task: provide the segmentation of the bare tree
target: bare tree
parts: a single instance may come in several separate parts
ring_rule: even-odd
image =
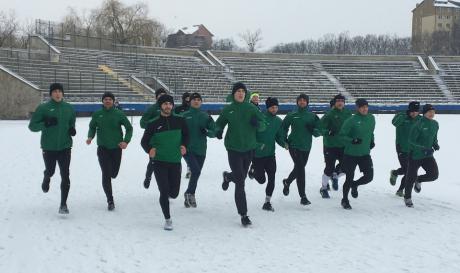
[[[230,38],[227,38],[223,39],[215,39],[213,42],[212,46],[212,50],[232,51],[238,51],[239,49],[234,40]]]
[[[30,19],[29,19],[24,22],[23,23],[20,28],[20,34],[18,35],[17,42],[17,47],[26,49],[27,47],[28,49],[29,40],[29,36],[35,33],[35,24],[34,20]]]
[[[20,25],[17,19],[16,15],[14,11],[11,11],[7,14],[2,11],[0,11],[0,47],[10,46],[14,46],[16,42],[16,36],[18,31],[20,27]]]
[[[261,29],[257,29],[256,31],[252,32],[250,30],[246,30],[246,32],[239,34],[240,38],[243,40],[248,47],[249,52],[255,52],[258,47],[259,49],[260,45],[260,41],[264,40],[263,39],[262,37],[262,33]]]
[[[348,32],[344,32],[337,35],[333,34],[327,34],[317,40],[310,39],[299,42],[284,44],[280,44],[273,47],[271,51],[277,53],[315,54],[340,54],[363,55],[404,55],[411,54],[412,49],[411,44],[411,38],[386,35],[373,35],[369,34],[364,36],[360,36],[350,37]]]
[[[154,33],[158,33],[164,26],[155,20],[148,17],[148,6],[144,3],[138,3],[132,6],[126,6],[118,0],[106,0],[103,4],[99,14],[98,15],[98,19],[106,29],[110,29],[113,36],[116,41],[122,44],[132,42],[139,44],[151,45],[154,41],[153,40]]]

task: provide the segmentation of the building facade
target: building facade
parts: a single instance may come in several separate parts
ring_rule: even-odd
[[[211,49],[212,45],[212,39],[213,35],[205,26],[201,24],[202,25],[195,25],[191,27],[186,27],[179,29],[176,33],[169,35],[167,40],[166,47],[171,48],[196,48],[202,50],[207,50]]]
[[[413,52],[418,53],[429,51],[428,47],[432,47],[433,39],[437,33],[439,37],[445,37],[449,41],[453,38],[454,34],[458,30],[456,25],[460,22],[460,1],[440,0],[425,0],[415,6],[417,7],[412,11],[413,15],[412,22],[412,40]],[[440,45],[440,48],[449,46],[447,45]],[[447,42],[443,39],[443,43]]]

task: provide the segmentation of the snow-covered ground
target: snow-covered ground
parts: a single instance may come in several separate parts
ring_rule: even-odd
[[[0,121],[1,162],[0,169],[0,273],[75,272],[323,272],[460,272],[460,181],[457,174],[459,149],[458,140],[460,115],[437,115],[440,126],[439,141],[441,149],[435,156],[439,164],[440,174],[439,180],[431,184],[423,184],[422,193],[413,195],[415,209],[406,208],[401,198],[394,195],[396,188],[389,185],[389,170],[398,166],[394,145],[394,131],[390,115],[377,115],[376,146],[372,153],[375,169],[375,177],[372,183],[360,188],[359,199],[351,199],[352,211],[343,210],[340,205],[341,192],[332,192],[331,200],[323,200],[318,193],[324,164],[321,138],[315,139],[307,168],[307,195],[313,204],[307,207],[301,207],[294,182],[289,197],[282,196],[280,180],[289,173],[292,163],[287,151],[278,148],[278,168],[276,186],[273,199],[274,213],[261,210],[266,188],[248,179],[246,188],[249,212],[254,226],[246,229],[241,227],[233,199],[233,184],[227,193],[221,190],[221,171],[228,169],[227,156],[222,141],[210,140],[207,159],[197,190],[198,209],[186,209],[183,205],[183,192],[187,181],[183,178],[180,197],[170,203],[175,231],[169,232],[162,230],[163,219],[158,200],[159,194],[153,179],[151,189],[145,190],[142,185],[147,159],[139,144],[142,132],[139,128],[139,118],[134,118],[135,133],[132,142],[124,153],[119,177],[113,182],[116,210],[108,213],[101,183],[101,175],[96,155],[96,145],[86,146],[85,141],[89,118],[79,118],[72,156],[71,171],[71,189],[68,202],[70,215],[63,217],[57,214],[60,196],[58,171],[52,180],[50,193],[45,194],[40,190],[44,166],[39,147],[39,134],[28,132],[27,121]]]

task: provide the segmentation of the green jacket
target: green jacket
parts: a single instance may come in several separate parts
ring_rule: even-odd
[[[247,152],[255,149],[257,145],[256,136],[257,131],[261,131],[265,130],[264,115],[253,104],[246,102],[238,103],[240,102],[233,102],[225,107],[216,121],[216,135],[222,133],[225,127],[228,125],[224,143],[227,150],[230,150],[238,152]],[[250,122],[253,118],[258,121],[257,128],[253,126]]]
[[[280,146],[285,147],[286,143],[285,140],[285,135],[282,126],[282,119],[274,114],[273,116],[269,111],[265,112],[265,116],[266,130],[262,132],[257,132],[257,138],[258,146],[255,153],[255,157],[258,158],[274,156],[275,154],[275,142],[279,144]]]
[[[375,118],[372,114],[362,115],[359,113],[357,113],[345,121],[339,134],[345,148],[344,153],[345,155],[356,156],[364,156],[370,154],[370,146],[374,141]],[[361,144],[352,144],[353,139],[357,139],[358,138],[362,140]]]
[[[406,153],[410,152],[409,151],[409,136],[411,128],[422,118],[419,114],[416,118],[411,118],[406,112],[402,112],[397,114],[396,114],[392,120],[392,124],[396,127],[396,144],[400,146],[401,152]]]
[[[409,152],[413,160],[418,160],[430,157],[432,157],[432,146],[438,144],[437,135],[439,129],[439,125],[437,121],[422,117],[412,128],[409,135]]]
[[[72,106],[65,101],[57,102],[51,99],[51,100],[38,106],[31,119],[28,127],[33,132],[37,132],[41,131],[41,148],[46,151],[60,151],[72,147],[72,139],[69,133],[69,128],[75,128],[76,114]],[[49,127],[45,127],[44,120],[51,117],[57,118],[57,125]]]
[[[187,148],[187,152],[191,152],[198,155],[202,156],[206,156],[207,146],[207,137],[215,137],[215,123],[211,116],[209,116],[206,112],[190,107],[190,109],[182,114],[185,120],[188,127],[189,133],[189,144]],[[207,130],[206,135],[202,130]]]
[[[283,121],[282,126],[284,131],[285,137],[288,133],[290,127],[291,131],[287,138],[287,142],[290,148],[294,148],[303,151],[310,151],[312,143],[312,136],[317,137],[321,135],[320,128],[320,121],[317,115],[313,113],[308,111],[308,107],[304,108],[297,107],[297,109],[287,114]]]
[[[89,125],[88,138],[94,138],[97,131],[97,145],[109,149],[113,149],[118,148],[118,144],[123,141],[129,143],[131,139],[133,132],[133,128],[130,123],[123,111],[117,109],[113,107],[109,109],[103,108],[97,111],[92,114],[92,118]],[[125,127],[126,133],[123,139],[123,132],[121,126]]]
[[[159,106],[158,103],[156,103],[151,106],[148,109],[142,116],[140,122],[140,127],[143,129],[145,129],[149,123],[153,121],[155,118],[159,116],[161,111]]]
[[[334,148],[340,148],[344,147],[343,143],[339,137],[339,133],[345,121],[352,116],[352,112],[345,108],[341,110],[333,108],[326,112],[321,119],[321,124],[323,139],[323,143],[325,147]],[[332,135],[328,135],[331,130]]]
[[[187,147],[189,139],[188,128],[183,117],[173,115],[166,117],[160,115],[148,124],[141,141],[141,145],[146,153],[149,153],[151,148],[156,148],[156,154],[154,158],[155,161],[159,161],[171,163],[180,163],[182,157],[180,149],[180,145]]]

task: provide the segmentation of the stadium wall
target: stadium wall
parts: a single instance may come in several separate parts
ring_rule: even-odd
[[[370,105],[369,109],[372,113],[391,114],[401,111],[407,110],[407,104],[403,105]],[[128,115],[142,115],[151,104],[130,103],[120,104],[120,106]],[[94,112],[101,108],[103,104],[73,104],[78,116],[89,116]],[[434,105],[437,110],[437,113],[444,114],[460,114],[460,104],[440,104]],[[202,108],[204,110],[211,114],[218,114],[226,104],[222,103],[203,103]],[[322,113],[329,109],[329,104],[311,104],[310,108],[313,112]],[[296,106],[293,104],[280,104],[280,114],[285,114],[293,110]],[[347,108],[353,110],[355,106],[351,105],[347,105]],[[264,111],[266,106],[261,106]]]
[[[30,113],[34,111],[37,106],[42,101],[41,92],[38,87],[34,85],[0,65],[0,119],[26,119],[30,117]]]

